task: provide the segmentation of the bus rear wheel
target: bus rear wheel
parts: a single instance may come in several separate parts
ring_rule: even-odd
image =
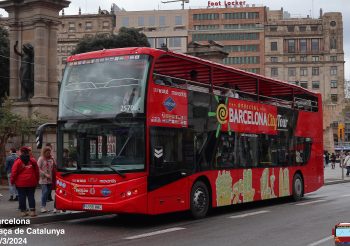
[[[293,178],[293,191],[292,196],[294,201],[300,201],[302,198],[304,194],[304,187],[303,180],[300,174],[298,173],[296,173]]]
[[[210,202],[208,189],[206,185],[206,184],[201,181],[196,181],[192,187],[190,201],[190,207],[191,215],[196,219],[200,219],[206,216],[207,213],[209,209],[209,200]]]

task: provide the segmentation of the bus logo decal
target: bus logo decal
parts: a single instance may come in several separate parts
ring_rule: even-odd
[[[105,188],[101,190],[101,194],[104,196],[108,196],[112,193],[111,192],[108,188]]]
[[[176,104],[174,100],[170,97],[168,97],[164,102],[163,104],[169,112],[173,110],[176,106]]]
[[[219,105],[218,106],[216,110],[216,112],[208,112],[208,116],[211,117],[215,117],[215,115],[217,119],[219,124],[218,124],[216,132],[216,138],[218,138],[220,132],[223,125],[229,122],[228,121],[228,106],[227,108],[228,102],[228,98],[226,98],[225,103],[220,103],[219,97],[216,95],[215,94],[215,98]],[[228,132],[230,136],[231,134],[230,124],[226,124],[228,125]]]

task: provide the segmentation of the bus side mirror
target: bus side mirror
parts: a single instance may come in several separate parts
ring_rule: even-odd
[[[336,229],[332,228],[332,235],[335,236],[335,230]]]
[[[41,125],[37,128],[36,133],[36,141],[37,149],[41,149],[42,147],[43,139],[43,135],[45,130],[50,127],[55,128],[57,127],[57,124],[55,123],[46,123]]]
[[[154,159],[155,167],[157,168],[161,168],[163,167],[164,159],[164,154],[163,147],[161,146],[157,146],[155,147],[154,148]]]

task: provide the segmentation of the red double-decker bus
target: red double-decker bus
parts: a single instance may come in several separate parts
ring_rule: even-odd
[[[323,185],[323,157],[321,96],[298,86],[183,54],[149,48],[122,48],[80,54],[69,57],[61,85],[57,129],[57,160],[58,166],[56,196],[57,209],[72,210],[87,210],[116,213],[157,214],[189,210],[195,218],[205,217],[209,208],[287,196],[292,196],[298,201],[306,193],[314,191]],[[38,128],[39,144],[43,130],[51,124]]]

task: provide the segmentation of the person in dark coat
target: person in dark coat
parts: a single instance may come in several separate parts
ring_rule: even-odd
[[[15,184],[17,188],[19,197],[19,206],[21,213],[23,217],[28,215],[26,205],[26,201],[28,198],[29,210],[29,215],[32,217],[36,216],[35,209],[35,189],[38,184],[39,180],[39,169],[37,164],[34,158],[30,157],[30,148],[26,146],[20,147],[20,155],[18,159],[14,163],[11,174],[11,184]]]
[[[331,157],[330,155],[332,169],[336,168],[335,167],[336,159],[336,155],[333,153],[332,152]]]
[[[10,153],[10,155],[6,157],[5,166],[6,171],[8,179],[9,187],[10,197],[9,201],[18,201],[18,194],[17,190],[15,186],[11,184],[11,173],[13,165],[15,161],[18,157],[15,148],[11,148]]]

